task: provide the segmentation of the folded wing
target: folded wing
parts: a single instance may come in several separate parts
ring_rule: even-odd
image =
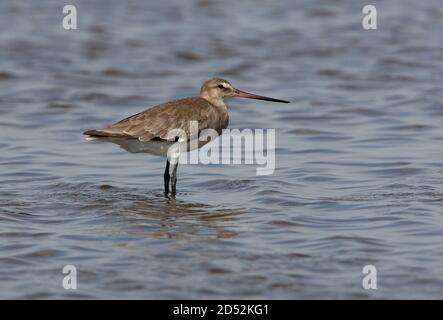
[[[198,121],[199,132],[209,126],[207,108],[211,107],[210,103],[204,99],[199,97],[192,97],[178,100],[158,105],[140,113],[134,115],[103,129],[91,130],[84,133],[86,135],[98,137],[122,137],[138,139],[141,141],[148,141],[154,139],[162,139],[166,140],[168,137],[168,133],[175,129],[183,130],[187,135],[189,140],[190,134],[190,121]]]

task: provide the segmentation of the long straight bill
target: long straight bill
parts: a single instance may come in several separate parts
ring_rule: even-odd
[[[277,99],[272,98],[258,95],[235,89],[235,92],[234,97],[240,97],[245,98],[262,100],[275,102],[284,103],[290,103],[290,101],[283,100]]]

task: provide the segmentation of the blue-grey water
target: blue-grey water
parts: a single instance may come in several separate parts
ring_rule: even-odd
[[[39,299],[72,298],[175,298],[364,299],[443,298],[443,8],[440,0],[406,1],[271,1],[235,0],[105,1],[72,0],[78,11],[78,30],[62,29],[62,1],[11,1],[0,1],[0,298]],[[222,76],[241,89],[293,101],[290,105],[240,99],[229,100],[231,128],[274,128],[276,132],[276,169],[273,175],[257,176],[253,165],[179,165],[178,193],[175,199],[163,196],[164,159],[146,154],[130,154],[113,144],[99,144],[84,140],[83,131],[115,122],[155,104],[182,97],[197,95],[203,81],[213,76]],[[374,3],[378,11],[378,30],[366,31],[362,28],[362,7]],[[62,269],[66,264],[77,267],[78,290],[64,290]],[[363,266],[374,265],[377,270],[377,290],[362,289]]]

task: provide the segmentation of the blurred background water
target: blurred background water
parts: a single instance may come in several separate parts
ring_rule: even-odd
[[[78,30],[65,31],[62,27],[64,1],[0,1],[0,298],[277,298],[281,299],[334,298],[443,298],[443,147],[443,60],[443,8],[439,0],[407,1],[251,1],[180,0],[156,1],[68,1],[78,9]],[[177,199],[166,199],[162,193],[163,159],[145,154],[131,155],[113,144],[97,144],[86,141],[81,132],[109,124],[156,104],[181,97],[197,95],[203,81],[213,76],[222,76],[241,89],[293,101],[287,105],[230,99],[230,128],[276,128],[276,172],[269,176],[256,176],[253,165],[180,166]],[[370,3],[378,8],[378,31],[362,30],[362,7]],[[62,268],[69,263],[78,269],[78,290],[69,291],[62,289]],[[378,274],[378,290],[362,289],[363,265],[375,264]]]

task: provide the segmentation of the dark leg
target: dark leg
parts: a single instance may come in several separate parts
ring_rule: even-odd
[[[174,196],[176,193],[176,187],[177,179],[177,175],[178,159],[177,162],[174,164],[171,179],[171,184],[172,192],[171,192]]]
[[[170,163],[168,159],[167,158],[166,166],[164,174],[164,184],[165,194],[168,194],[169,192],[169,188],[170,174],[169,176]]]

